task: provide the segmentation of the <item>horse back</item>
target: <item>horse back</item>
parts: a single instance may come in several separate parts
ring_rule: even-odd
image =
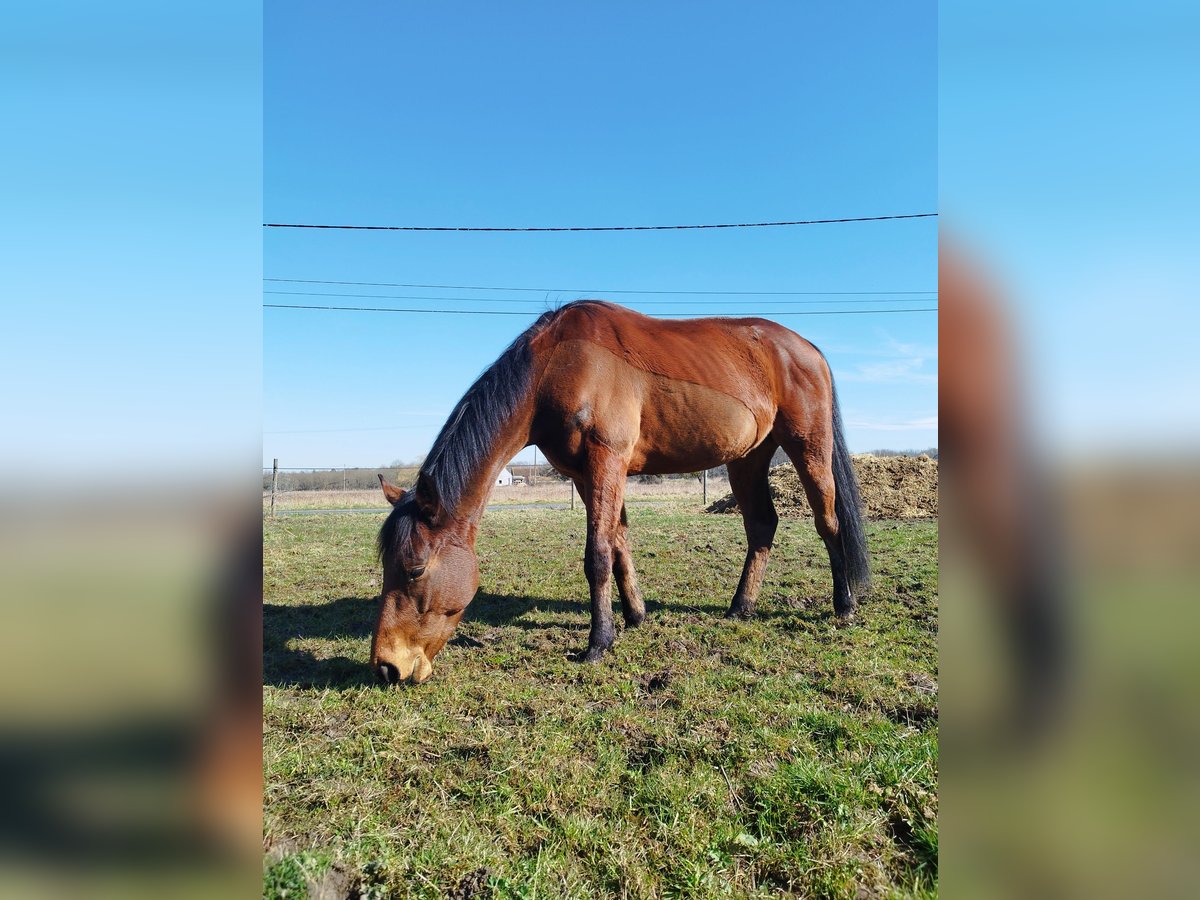
[[[772,428],[781,404],[795,402],[795,390],[828,381],[828,370],[818,351],[800,336],[773,322],[758,318],[656,319],[608,303],[588,301],[567,307],[537,343],[538,356],[544,361],[546,403],[554,408],[553,421],[564,420],[579,442],[588,431],[630,455],[631,471],[692,471],[740,457],[762,441]]]
[[[820,352],[809,341],[778,323],[757,317],[735,318],[718,317],[675,320],[654,318],[604,301],[583,301],[565,308],[547,337],[552,344],[576,340],[597,344],[634,368],[665,377],[704,386],[738,398],[750,400],[777,396],[795,378],[829,382],[829,370]]]

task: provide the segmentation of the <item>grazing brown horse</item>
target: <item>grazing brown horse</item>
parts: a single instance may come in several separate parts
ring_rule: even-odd
[[[585,661],[597,661],[612,646],[615,635],[608,583],[615,577],[626,627],[639,626],[646,614],[633,567],[623,495],[627,475],[695,472],[727,463],[731,487],[744,517],[749,552],[728,615],[752,617],[778,521],[766,478],[774,450],[781,446],[795,463],[831,562],[835,613],[848,620],[869,577],[857,486],[844,440],[830,369],[818,348],[781,325],[759,318],[655,319],[607,302],[584,299],[547,313],[517,339],[462,397],[437,438],[409,493],[379,479],[393,508],[380,531],[379,546],[383,567],[381,606],[372,646],[371,667],[384,683],[423,682],[477,590],[479,575],[475,544],[481,518],[499,470],[521,449],[535,443],[556,469],[573,479],[588,512],[584,568],[590,588],[591,628]]]

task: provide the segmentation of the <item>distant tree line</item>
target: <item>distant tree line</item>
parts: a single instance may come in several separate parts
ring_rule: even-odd
[[[382,474],[386,479],[407,489],[415,483],[419,467],[414,465],[378,467],[360,467],[303,471],[279,471],[279,491],[341,490],[346,489],[379,489],[378,474]],[[271,470],[265,470],[263,477],[263,491],[270,491],[272,475]]]
[[[396,460],[389,465],[377,467],[355,467],[298,471],[279,471],[279,487],[281,491],[347,490],[378,489],[378,474],[382,474],[388,480],[406,489],[414,486],[420,467],[420,461],[406,463]],[[521,476],[528,482],[566,482],[567,478],[549,464],[533,465],[513,464],[509,466],[514,476]],[[938,459],[938,447],[921,450],[897,450],[883,449],[870,451],[874,456],[913,456],[926,455],[934,459]],[[645,483],[660,483],[665,480],[678,480],[700,478],[701,472],[666,475],[635,475],[638,481]],[[771,461],[773,467],[790,461],[783,449],[777,449]],[[708,470],[710,478],[728,478],[727,467],[722,465]],[[270,491],[272,473],[268,468],[263,475],[263,491]]]

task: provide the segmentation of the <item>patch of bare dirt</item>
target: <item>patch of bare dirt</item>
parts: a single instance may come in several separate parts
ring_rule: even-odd
[[[482,867],[463,877],[456,886],[445,895],[450,900],[477,900],[486,896],[490,896],[492,892],[489,886],[491,875],[489,868]]]
[[[357,874],[345,866],[338,864],[334,864],[327,870],[325,874],[315,881],[310,881],[308,885],[308,894],[309,900],[356,900],[360,895],[359,888],[360,880]]]
[[[938,461],[925,455],[913,457],[860,455],[851,458],[860,487],[866,517],[873,519],[906,519],[938,517]],[[788,463],[771,468],[769,475],[770,488],[777,512],[782,517],[811,517],[811,511],[794,467]],[[706,511],[713,513],[733,513],[739,510],[731,492],[710,505]]]

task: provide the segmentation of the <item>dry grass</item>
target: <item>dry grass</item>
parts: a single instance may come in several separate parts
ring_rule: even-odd
[[[311,509],[381,509],[387,507],[378,488],[366,490],[324,490],[279,492],[276,499],[276,510]],[[567,482],[540,480],[535,484],[496,487],[489,503],[495,505],[513,505],[569,503],[572,486]],[[650,500],[693,500],[697,503],[702,503],[702,487],[698,479],[669,479],[657,484],[646,484],[630,478],[626,488],[626,497],[631,503]],[[725,479],[709,478],[708,497],[710,501],[727,493],[730,487]],[[266,512],[270,507],[270,492],[263,491],[263,508]]]

